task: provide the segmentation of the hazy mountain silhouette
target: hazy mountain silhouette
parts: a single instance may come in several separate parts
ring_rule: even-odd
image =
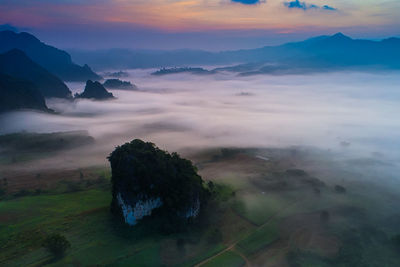
[[[103,100],[112,99],[114,98],[113,94],[107,91],[102,84],[96,81],[94,82],[90,80],[86,81],[86,85],[83,93],[74,95],[77,98],[84,98],[98,100]]]
[[[29,81],[33,83],[38,89],[44,97],[48,97],[71,98],[71,93],[68,87],[57,77],[49,72],[45,69],[34,62],[23,52],[20,50],[14,49],[6,53],[0,55],[0,72],[11,76]]]
[[[278,46],[267,46],[256,49],[216,52],[197,51],[189,50],[163,51],[135,51],[118,49],[98,51],[74,51],[73,53],[77,59],[86,61],[94,65],[98,68],[131,68],[181,66],[207,64],[222,64],[251,63],[252,67],[256,65],[262,66],[266,64],[278,66],[282,69],[293,68],[301,69],[326,70],[347,67],[364,67],[368,66],[400,69],[400,38],[390,38],[379,41],[363,40],[353,39],[341,33],[338,33],[331,36],[320,36],[298,42],[289,43]]]
[[[107,79],[103,84],[104,87],[109,89],[113,89],[132,90],[136,90],[138,89],[135,85],[128,81],[123,81],[119,79]]]
[[[50,111],[45,104],[45,100],[43,96],[36,86],[31,82],[0,73],[0,112],[2,112],[19,109],[35,109],[45,111]]]
[[[3,53],[13,49],[18,49],[23,51],[34,61],[63,80],[68,81],[85,81],[88,79],[97,80],[102,78],[91,70],[88,65],[80,66],[71,61],[71,57],[67,52],[45,44],[31,34],[25,32],[17,33],[10,31],[0,31],[0,53]]]

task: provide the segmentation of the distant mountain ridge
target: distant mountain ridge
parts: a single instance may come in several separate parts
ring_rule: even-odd
[[[370,66],[380,66],[386,68],[400,69],[400,38],[391,37],[380,41],[353,39],[340,32],[330,36],[319,36],[299,42],[294,42],[276,46],[267,46],[255,49],[215,52],[188,50],[162,51],[136,51],[117,49],[98,51],[76,51],[72,52],[75,58],[86,61],[100,69],[104,68],[151,68],[174,67],[193,65],[221,65],[251,63],[258,63],[280,65],[286,67],[294,66],[297,68],[311,68],[313,69],[324,68],[361,67]]]
[[[50,72],[57,76],[64,81],[85,81],[89,79],[96,80],[102,79],[101,77],[92,71],[88,65],[80,66],[74,63],[68,53],[64,51],[48,45],[42,42],[34,36],[25,32],[18,33],[8,30],[0,31],[0,53],[4,53],[14,49],[18,49],[24,52],[34,61]]]

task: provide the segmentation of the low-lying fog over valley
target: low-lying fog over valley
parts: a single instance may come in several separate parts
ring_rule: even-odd
[[[104,100],[46,98],[46,103],[51,112],[24,110],[2,113],[0,117],[0,183],[5,205],[0,202],[0,225],[4,225],[4,253],[0,255],[0,263],[11,263],[19,266],[31,263],[64,265],[79,262],[120,264],[155,266],[309,266],[399,266],[398,245],[400,218],[398,207],[400,200],[400,147],[399,92],[400,76],[398,72],[336,72],[299,75],[264,75],[242,76],[227,72],[204,75],[183,73],[153,76],[154,69],[125,70],[129,75],[121,79],[136,85],[124,90],[108,89],[115,98]],[[122,226],[110,212],[111,190],[115,190],[115,177],[107,158],[115,147],[139,138],[154,143],[159,147],[191,160],[204,181],[201,186],[211,191],[209,203],[204,205],[199,216],[184,229],[171,224],[172,232],[165,233],[164,217],[158,215],[146,216],[135,226]],[[60,233],[71,245],[61,257],[54,257],[37,243],[52,232]],[[69,82],[68,86],[74,95],[82,93],[85,82]],[[17,244],[27,244],[33,251],[17,250]],[[32,234],[27,237],[17,234],[26,229]],[[100,73],[107,79],[111,72]],[[15,211],[9,209],[10,205],[16,205]],[[109,251],[99,255],[98,250]],[[153,168],[145,168],[148,174]]]
[[[106,101],[78,100],[74,102],[57,99],[47,99],[47,105],[58,113],[52,114],[29,111],[19,111],[0,115],[1,134],[24,131],[43,133],[83,130],[96,139],[95,151],[85,148],[83,153],[92,160],[96,158],[96,163],[106,163],[106,157],[114,147],[135,138],[140,138],[153,142],[170,151],[182,151],[195,148],[226,147],[278,147],[305,146],[334,151],[353,157],[370,158],[389,163],[398,164],[400,143],[400,122],[398,118],[400,94],[398,88],[400,77],[397,72],[389,73],[338,72],[303,75],[285,75],[281,76],[261,75],[246,77],[239,77],[229,73],[206,75],[177,74],[162,76],[149,75],[153,70],[131,70],[126,79],[138,86],[139,91],[119,90],[111,90],[117,99]],[[68,83],[72,93],[80,93],[84,87],[84,83]],[[91,160],[73,157],[67,160],[75,161],[78,165]]]

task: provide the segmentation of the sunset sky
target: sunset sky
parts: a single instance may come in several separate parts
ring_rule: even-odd
[[[65,48],[108,48],[112,47],[162,49],[187,48],[217,50],[258,47],[302,39],[323,34],[331,34],[339,31],[356,38],[368,38],[373,39],[400,35],[400,0],[309,0],[305,1],[275,0],[89,0],[85,1],[71,0],[0,0],[0,24],[8,24],[20,30],[30,32],[47,42]]]

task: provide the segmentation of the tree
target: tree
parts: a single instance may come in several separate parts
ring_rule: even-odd
[[[49,234],[45,239],[43,243],[43,247],[44,247],[51,253],[56,257],[63,257],[67,249],[71,247],[71,245],[69,241],[62,235],[58,234]]]

